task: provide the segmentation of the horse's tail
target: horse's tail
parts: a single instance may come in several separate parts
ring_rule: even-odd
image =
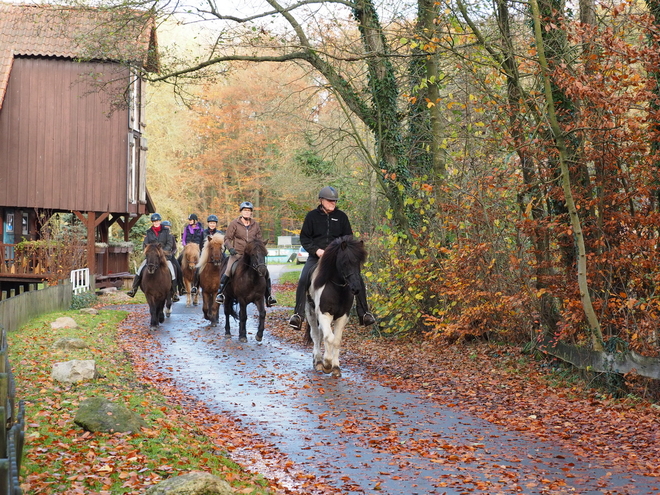
[[[304,333],[303,338],[303,342],[305,345],[309,345],[313,343],[311,336],[311,327],[307,321],[305,321],[307,320],[303,321]]]

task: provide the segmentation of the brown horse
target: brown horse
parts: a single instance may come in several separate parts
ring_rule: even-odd
[[[211,322],[211,326],[216,326],[219,319],[219,304],[215,302],[215,297],[220,285],[221,273],[224,273],[227,258],[224,254],[224,235],[217,233],[212,236],[208,236],[207,240],[204,245],[197,267],[199,268],[199,282],[202,293],[204,318]]]
[[[140,287],[144,293],[149,306],[151,319],[150,326],[150,330],[156,330],[161,322],[163,323],[165,319],[164,308],[166,307],[167,316],[171,315],[171,308],[172,304],[171,295],[172,284],[171,273],[168,267],[165,254],[160,245],[155,243],[147,245],[144,252],[146,260],[146,264],[143,269]]]
[[[190,242],[184,248],[181,260],[181,265],[183,276],[183,282],[186,294],[186,307],[197,306],[199,293],[191,294],[197,263],[198,264],[200,256],[200,248],[198,244],[194,242]]]
[[[267,248],[261,240],[252,240],[246,244],[243,255],[233,264],[231,276],[225,290],[225,301],[224,305],[225,319],[225,335],[231,335],[229,317],[237,317],[233,307],[235,303],[239,303],[239,341],[243,342],[247,341],[246,323],[247,319],[247,305],[251,303],[255,304],[258,310],[259,319],[256,340],[261,341],[263,337],[266,311],[265,300],[267,285],[268,270],[266,264]]]

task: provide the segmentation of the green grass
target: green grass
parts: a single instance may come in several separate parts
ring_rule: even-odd
[[[241,470],[225,453],[184,416],[181,406],[171,403],[156,389],[138,379],[130,361],[118,343],[118,325],[128,315],[125,311],[103,310],[97,315],[84,315],[76,311],[49,314],[33,320],[27,325],[8,335],[10,360],[16,383],[16,399],[26,401],[26,433],[21,479],[24,493],[95,493],[101,495],[139,493],[146,487],[168,477],[194,470],[203,470],[222,477],[241,493],[268,494],[265,481]],[[144,419],[149,427],[139,435],[87,433],[73,422],[79,405],[84,399],[95,396],[107,398],[125,405]],[[54,363],[74,359],[95,360],[101,378],[68,386],[51,381],[50,374]],[[71,351],[55,351],[52,344],[63,337],[81,338],[88,345],[87,349]],[[52,330],[49,323],[61,316],[72,316],[80,328]]]

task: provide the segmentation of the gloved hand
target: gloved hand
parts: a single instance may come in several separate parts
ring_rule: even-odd
[[[233,248],[229,248],[229,254],[233,256],[237,254],[237,251]]]

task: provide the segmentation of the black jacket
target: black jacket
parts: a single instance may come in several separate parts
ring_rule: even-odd
[[[155,243],[159,243],[167,256],[168,256],[174,253],[175,240],[174,236],[170,233],[169,229],[163,228],[162,227],[158,235],[152,228],[148,228],[145,238],[143,242],[143,249],[149,244]]]
[[[215,229],[212,231],[208,228],[206,228],[203,232],[202,240],[200,247],[202,250],[209,236],[212,236],[217,233],[224,235],[224,231],[218,230],[220,229]]]
[[[316,209],[309,212],[306,216],[301,230],[300,239],[302,245],[308,252],[310,257],[319,258],[316,254],[317,249],[324,249],[335,239],[342,236],[353,234],[350,222],[347,216],[343,211],[336,209],[327,215],[320,205]]]

